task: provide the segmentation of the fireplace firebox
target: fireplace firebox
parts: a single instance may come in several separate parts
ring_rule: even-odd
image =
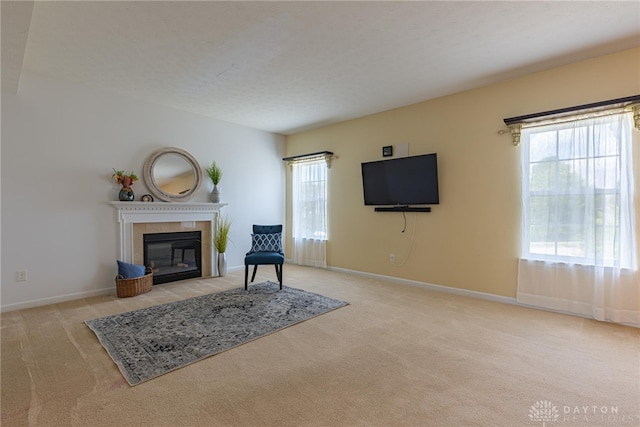
[[[154,233],[143,235],[143,247],[144,265],[151,268],[154,272],[153,285],[198,277],[202,277],[201,231],[188,232]]]

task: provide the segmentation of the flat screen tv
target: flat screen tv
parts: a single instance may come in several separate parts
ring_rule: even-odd
[[[423,155],[362,163],[362,175],[364,198],[365,205],[382,206],[402,206],[432,204],[439,204],[437,153]]]

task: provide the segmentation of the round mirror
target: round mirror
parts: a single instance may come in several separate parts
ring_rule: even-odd
[[[147,160],[144,167],[144,180],[152,194],[161,200],[168,201],[185,201],[190,199],[200,187],[202,183],[202,172],[200,166],[195,158],[187,152],[179,148],[172,147],[160,149],[151,154]]]

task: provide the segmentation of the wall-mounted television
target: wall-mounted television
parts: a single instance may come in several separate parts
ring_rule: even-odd
[[[380,206],[399,206],[439,204],[438,170],[437,165],[437,153],[362,163],[362,179],[365,205]]]

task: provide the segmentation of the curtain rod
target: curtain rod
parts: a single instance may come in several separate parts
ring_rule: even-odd
[[[298,155],[294,156],[286,157],[281,160],[285,161],[290,161],[303,160],[307,158],[320,157],[333,156],[334,153],[329,151],[320,151],[322,152],[317,152],[313,153]]]
[[[552,118],[552,116],[559,116],[573,114],[578,112],[590,110],[595,111],[619,107],[624,107],[637,102],[640,102],[640,95],[636,95],[627,97],[587,104],[542,112],[526,115],[503,119],[507,126],[515,124],[531,122],[544,117],[547,118]]]
[[[324,159],[327,165],[327,169],[331,167],[331,160],[338,157],[333,155],[335,153],[328,151],[322,151],[320,152],[310,153],[306,154],[287,157],[283,158],[283,161],[286,161],[291,169],[295,163],[301,163],[311,161],[318,159]]]
[[[624,110],[629,109],[633,111],[633,119],[635,128],[640,130],[640,95],[632,96],[576,106],[521,116],[502,119],[509,129],[508,131],[502,130],[498,132],[500,134],[511,133],[514,145],[519,146],[522,128],[529,126],[535,126],[544,122],[566,119],[573,116],[582,115],[586,117],[589,115],[600,115],[611,110],[617,109]]]

